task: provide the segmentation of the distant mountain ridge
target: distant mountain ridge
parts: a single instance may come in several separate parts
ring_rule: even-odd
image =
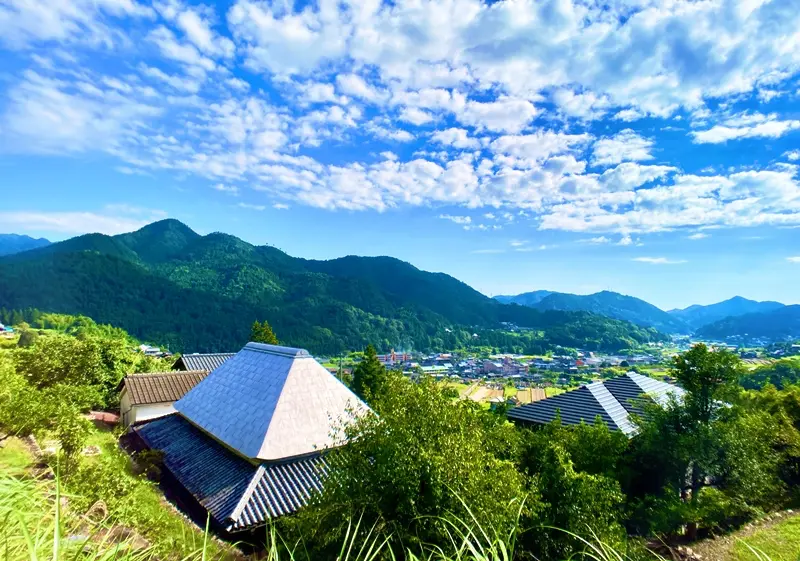
[[[231,351],[246,343],[251,321],[268,319],[282,340],[318,353],[336,353],[373,343],[381,349],[452,349],[477,343],[487,346],[510,348],[522,340],[530,351],[559,345],[611,351],[665,338],[663,334],[628,323],[583,312],[542,311],[521,306],[501,304],[447,274],[423,272],[408,263],[389,257],[345,257],[324,262],[295,258],[271,246],[254,246],[222,232],[201,236],[177,220],[163,220],[128,234],[113,236],[89,234],[30,251],[0,258],[0,306],[7,308],[37,308],[49,311],[86,314],[101,322],[120,326],[140,338],[165,344],[178,351]],[[528,328],[524,336],[510,336],[499,329],[504,322]]]
[[[738,296],[712,305],[694,305],[684,309],[676,309],[666,312],[641,299],[609,291],[604,291],[588,295],[579,295],[542,290],[538,290],[514,296],[500,296],[494,297],[503,303],[514,303],[542,310],[586,311],[630,322],[645,327],[653,327],[665,333],[678,334],[686,334],[695,332],[706,326],[729,319],[733,319],[751,314],[769,313],[786,307],[782,303],[770,301],[759,302]],[[738,322],[731,321],[721,323],[715,328],[706,332],[720,334],[728,326],[735,332],[739,332]]]
[[[513,296],[503,296],[495,298],[508,303],[515,303],[541,310],[585,311],[613,318],[631,322],[637,325],[654,328],[666,333],[688,333],[692,330],[682,321],[641,299],[609,291],[603,291],[588,295],[579,295],[542,290]]]
[[[52,243],[48,240],[43,238],[34,238],[26,235],[12,234],[0,234],[0,256],[10,255],[46,246]]]
[[[702,327],[696,331],[698,335],[709,339],[726,340],[736,340],[746,342],[753,342],[759,340],[777,341],[782,340],[800,340],[800,305],[783,306],[766,312],[748,314],[735,317],[728,317]]]
[[[744,316],[748,314],[770,312],[784,307],[782,303],[771,301],[755,301],[738,296],[715,304],[703,306],[699,305],[690,306],[684,309],[677,309],[668,311],[671,315],[683,321],[695,330],[702,327],[730,317]]]

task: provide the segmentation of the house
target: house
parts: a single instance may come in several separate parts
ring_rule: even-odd
[[[134,374],[125,377],[121,382],[120,405],[120,414],[123,426],[129,427],[135,424],[166,416],[175,412],[174,403],[182,397],[208,375],[208,371],[202,370]]]
[[[210,372],[221,366],[224,362],[233,357],[236,353],[193,353],[183,355],[177,360],[173,367],[174,370],[183,370],[187,371],[194,370],[203,370]]]
[[[274,518],[295,512],[307,503],[313,493],[321,489],[327,472],[325,450],[345,444],[335,433],[334,427],[349,418],[366,414],[370,409],[305,350],[251,342],[207,376],[174,405],[176,413],[134,428],[142,446],[163,452],[163,481],[174,483],[186,508],[196,507],[209,514],[212,528],[228,533],[247,531],[264,525]]]
[[[583,422],[592,424],[598,416],[611,430],[623,432],[629,438],[635,434],[636,428],[629,418],[631,414],[643,414],[643,400],[651,400],[663,405],[673,396],[677,398],[685,394],[684,389],[632,372],[604,381],[591,383],[561,394],[512,409],[508,413],[508,418],[516,423],[524,425],[540,425],[550,423],[559,416],[563,425],[577,425]]]

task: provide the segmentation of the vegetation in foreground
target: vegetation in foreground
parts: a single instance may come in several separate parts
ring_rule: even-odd
[[[341,558],[342,543],[380,558],[412,556],[429,559],[483,559],[459,537],[469,535],[471,544],[486,543],[492,558],[556,560],[584,554],[588,545],[575,536],[591,535],[594,542],[633,558],[648,557],[635,536],[690,537],[729,531],[768,511],[794,505],[800,476],[800,388],[793,385],[745,391],[737,384],[743,373],[737,357],[698,346],[675,361],[669,371],[690,393],[685,400],[649,410],[646,418],[638,419],[639,435],[631,441],[599,424],[568,428],[556,423],[536,431],[522,430],[468,400],[457,401],[430,378],[416,383],[382,368],[369,349],[352,383],[381,417],[362,417],[357,423],[340,427],[352,444],[330,455],[331,478],[323,493],[296,516],[277,521],[275,552],[300,560]],[[55,442],[51,463],[62,475],[59,483],[77,517],[104,502],[107,524],[129,528],[149,541],[153,556],[169,558],[195,555],[204,540],[200,531],[164,505],[155,485],[131,469],[129,458],[116,448],[115,434],[99,432],[81,415],[90,408],[113,405],[112,389],[128,368],[140,367],[141,357],[120,334],[85,322],[80,329],[42,333],[26,346],[0,351],[0,429],[4,434],[36,435],[41,443]],[[226,556],[229,551],[208,539],[205,556]],[[83,455],[87,443],[99,447],[100,455]],[[25,460],[16,454],[17,471]],[[82,360],[79,371],[71,360]]]

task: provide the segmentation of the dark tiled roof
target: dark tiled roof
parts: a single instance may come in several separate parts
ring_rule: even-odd
[[[327,469],[325,461],[319,454],[287,462],[254,464],[229,450],[179,415],[174,414],[138,427],[136,431],[150,448],[163,451],[165,467],[203,507],[207,509],[216,522],[230,531],[239,531],[262,525],[272,518],[295,512],[307,503],[313,492],[319,490]]]
[[[205,370],[210,372],[220,366],[229,359],[236,355],[233,353],[211,353],[203,354],[195,353],[191,354],[182,355],[175,364],[174,368],[182,370]]]
[[[516,422],[542,424],[552,422],[559,414],[563,425],[576,425],[582,422],[593,423],[598,416],[612,430],[618,430],[631,437],[636,430],[630,419],[630,414],[642,414],[644,401],[651,399],[662,404],[672,395],[679,396],[683,394],[683,389],[634,373],[629,373],[622,376],[601,382],[596,382],[562,394],[515,408],[508,412],[508,418]]]
[[[123,381],[123,386],[127,389],[132,405],[137,405],[172,402],[177,401],[209,374],[204,370],[197,371],[182,371],[134,374],[127,376]]]

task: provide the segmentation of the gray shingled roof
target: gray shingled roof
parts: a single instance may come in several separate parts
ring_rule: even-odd
[[[336,424],[354,414],[359,415],[369,409],[364,403],[304,350],[249,342],[240,352],[220,366],[175,404],[176,410],[193,423],[248,459],[277,460],[307,455],[340,444],[331,435]]]
[[[164,453],[164,465],[181,484],[211,515],[218,524],[229,531],[235,532],[262,525],[271,518],[293,513],[306,504],[314,492],[318,492],[327,473],[327,464],[320,454],[285,462],[255,464],[227,449],[176,413],[133,429],[147,445]]]
[[[630,437],[637,430],[630,420],[630,413],[642,415],[642,407],[644,400],[651,399],[663,405],[673,396],[680,397],[685,393],[683,389],[633,372],[605,381],[592,383],[574,390],[512,409],[508,413],[508,419],[523,424],[547,424],[559,416],[563,425],[576,425],[582,422],[593,423],[598,416],[612,430],[620,431]]]
[[[207,371],[202,370],[198,371],[182,371],[151,373],[140,373],[127,376],[123,379],[123,386],[127,391],[132,405],[139,405],[159,403],[175,402],[181,398],[190,390],[206,377]]]
[[[237,353],[208,353],[204,354],[196,353],[183,355],[175,363],[175,369],[188,370],[205,370],[209,373],[220,366],[226,361],[234,356]]]

